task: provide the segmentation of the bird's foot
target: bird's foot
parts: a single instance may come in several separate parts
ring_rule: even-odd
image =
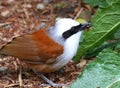
[[[50,84],[41,84],[40,86],[46,87],[46,86],[59,87],[67,86],[64,84],[59,84],[54,83]]]
[[[49,84],[42,84],[39,86],[48,86],[59,87],[66,86],[66,84],[60,84],[54,83],[54,82],[50,80],[42,74],[38,73],[40,74],[37,73],[35,73]]]

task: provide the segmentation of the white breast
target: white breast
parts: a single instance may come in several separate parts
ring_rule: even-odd
[[[57,70],[59,69],[65,65],[73,58],[77,51],[79,44],[79,43],[81,32],[79,32],[75,34],[68,39],[66,41],[64,44],[64,50],[62,55],[58,57],[56,63],[54,63],[53,68]]]

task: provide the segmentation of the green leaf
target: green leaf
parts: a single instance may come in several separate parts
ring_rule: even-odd
[[[120,42],[117,46],[116,44],[115,50],[119,53],[120,53]]]
[[[119,39],[120,39],[120,29],[115,33],[114,38]]]
[[[73,82],[73,84],[69,87],[72,88],[111,88],[111,86],[119,81],[120,81],[120,56],[118,56],[116,52],[111,50],[112,49],[104,49],[103,51],[99,53],[99,54],[96,58],[96,60],[89,62],[86,66],[83,72],[81,73],[83,74],[80,74],[75,82]],[[115,86],[114,88],[116,88]]]
[[[106,42],[104,43],[100,46],[91,51],[86,53],[85,58],[88,58],[96,56],[98,53],[104,49],[109,47],[110,48],[114,48],[115,46],[115,48],[119,53],[120,49],[120,45],[119,47],[120,43],[120,39],[116,40],[115,40],[111,42]]]
[[[120,2],[119,0],[106,0],[106,2],[110,5],[114,4],[112,3]]]
[[[78,49],[78,51],[76,55],[73,60],[76,61],[80,58],[78,57],[82,57],[81,56],[86,54],[86,52],[90,51],[95,48],[102,44],[103,43],[107,40],[108,40],[114,36],[114,33],[116,33],[116,31],[120,29],[120,1],[116,2],[113,3],[111,2],[113,4],[107,7],[108,8],[103,8],[99,9],[93,18],[92,23],[93,24],[91,30],[89,31],[84,32],[83,40]]]
[[[102,6],[103,7],[109,4],[105,1],[107,0],[83,0],[84,3],[88,3],[89,4],[93,7],[98,6]]]
[[[120,81],[115,82],[113,85],[112,85],[108,88],[120,88]]]

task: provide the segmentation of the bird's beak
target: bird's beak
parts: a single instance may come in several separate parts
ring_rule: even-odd
[[[81,24],[81,29],[83,29],[83,30],[91,27],[91,24],[89,23],[83,23],[85,24]]]

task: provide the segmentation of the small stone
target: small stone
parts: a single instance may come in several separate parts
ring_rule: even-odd
[[[0,72],[2,72],[6,70],[8,69],[6,68],[8,67],[0,66]]]
[[[44,3],[48,3],[52,1],[53,0],[43,0]]]
[[[7,41],[7,39],[5,38],[3,38],[3,41]]]
[[[45,5],[40,3],[38,3],[36,7],[36,8],[40,10],[44,10],[45,9]]]
[[[32,5],[30,4],[23,4],[23,7],[26,8],[32,8]]]
[[[6,29],[10,29],[11,28],[11,24],[10,26],[9,24],[5,26]]]
[[[7,1],[9,4],[13,2],[15,0],[7,0]]]
[[[1,12],[1,16],[5,17],[9,15],[10,11],[6,10],[6,11]]]

